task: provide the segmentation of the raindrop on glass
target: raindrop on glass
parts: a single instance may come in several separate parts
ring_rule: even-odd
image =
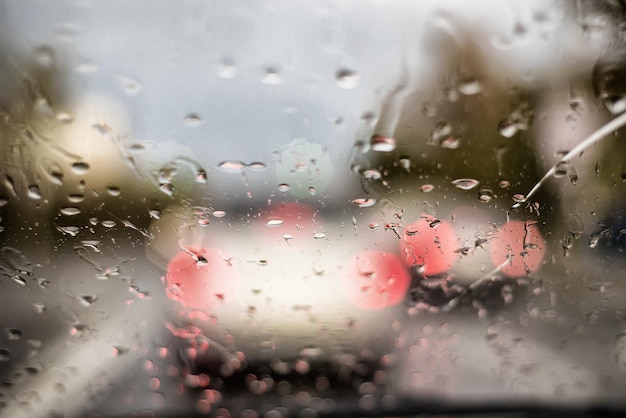
[[[247,166],[250,170],[259,171],[263,170],[267,168],[267,166],[265,163],[261,162],[254,162],[247,165]]]
[[[121,190],[118,186],[110,185],[107,188],[107,190],[108,194],[115,197],[120,196],[121,192]]]
[[[72,115],[66,112],[58,112],[55,116],[56,120],[61,123],[67,124],[73,122],[74,119]]]
[[[262,82],[269,85],[277,85],[282,83],[282,78],[278,69],[274,68],[267,68],[264,75],[262,79]]]
[[[498,131],[500,135],[506,138],[510,138],[512,137],[517,133],[518,129],[517,125],[515,121],[508,120],[504,120],[506,121],[501,122],[498,127]]]
[[[83,201],[84,201],[85,197],[83,194],[71,194],[69,195],[68,196],[68,200],[72,203],[79,203]]]
[[[376,204],[377,200],[373,198],[358,198],[351,201],[359,207],[363,208],[370,207]]]
[[[556,165],[553,176],[556,178],[561,178],[567,175],[569,166],[568,162],[564,161],[561,161]]]
[[[390,152],[396,149],[396,141],[394,138],[378,135],[371,137],[370,146],[373,151],[382,152]]]
[[[463,190],[470,190],[474,188],[481,183],[479,181],[474,179],[463,178],[461,179],[457,179],[452,181],[451,183],[456,187]]]
[[[494,192],[490,189],[482,189],[478,191],[479,199],[479,200],[483,202],[487,202],[491,201],[494,197]]]
[[[527,197],[523,194],[514,194],[512,197],[513,201],[517,203],[521,203],[525,202],[526,198]]]
[[[23,335],[22,331],[20,329],[14,328],[8,328],[6,331],[6,336],[8,340],[12,341],[16,341],[21,339]]]
[[[326,238],[326,234],[323,232],[314,232],[313,235],[314,239],[322,239]]]
[[[186,116],[185,117],[185,124],[190,127],[196,127],[201,126],[204,122],[204,120],[198,115],[194,113],[191,113]]]
[[[622,95],[609,95],[602,100],[606,108],[614,115],[622,113],[626,110],[626,96]]]
[[[80,297],[80,304],[85,307],[89,307],[96,302],[97,298],[96,296],[90,295],[85,295]]]
[[[74,226],[57,226],[56,229],[60,232],[64,234],[72,236],[76,236],[79,232],[80,230],[78,227]]]
[[[226,79],[230,79],[235,77],[237,72],[236,66],[232,61],[228,59],[223,59],[217,66],[217,73],[218,77]]]
[[[283,219],[279,218],[271,218],[266,222],[266,226],[271,227],[278,227],[283,225],[284,221]]]
[[[170,183],[165,183],[160,185],[159,190],[165,194],[170,197],[172,197],[174,192],[174,188],[172,184]]]
[[[51,67],[55,61],[55,53],[52,47],[45,45],[37,47],[34,51],[34,55],[37,62],[40,66],[47,68]]]
[[[31,199],[36,200],[40,200],[42,197],[39,187],[36,185],[30,185],[28,189],[28,197]]]
[[[453,149],[458,149],[461,144],[461,138],[453,136],[447,136],[440,141],[440,145],[442,148]]]
[[[207,173],[204,169],[200,169],[196,172],[196,176],[195,178],[197,183],[201,183],[202,184],[206,183],[208,179],[207,174]]]
[[[278,190],[281,192],[286,192],[291,189],[290,188],[289,184],[283,183],[278,185]]]
[[[222,218],[226,216],[226,212],[222,210],[216,210],[212,212],[212,216],[214,216],[216,218]]]
[[[459,82],[458,89],[459,92],[464,95],[473,95],[477,94],[481,92],[481,85],[477,79],[472,78],[468,79]]]
[[[73,216],[77,215],[81,213],[81,211],[79,208],[73,207],[66,207],[60,209],[60,213],[67,216]]]
[[[89,171],[90,167],[88,163],[84,162],[74,162],[72,165],[72,170],[75,174],[79,175],[83,175],[87,173]]]
[[[246,164],[240,161],[224,161],[219,164],[218,163],[218,168],[226,172],[241,172],[246,166]]]
[[[381,174],[378,170],[372,169],[368,169],[370,170],[365,170],[362,174],[365,179],[377,180],[381,178]]]
[[[138,81],[128,77],[118,75],[117,77],[120,84],[124,90],[126,94],[130,96],[134,96],[138,94],[142,89],[142,85]]]
[[[399,157],[399,166],[406,170],[409,171],[411,166],[411,161],[409,156],[404,155]]]
[[[336,78],[337,84],[340,88],[347,89],[352,89],[357,87],[360,78],[359,74],[354,71],[346,69],[341,69],[336,74]]]

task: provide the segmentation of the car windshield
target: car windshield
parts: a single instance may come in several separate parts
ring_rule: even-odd
[[[626,363],[626,137],[626,9],[623,1],[487,1],[337,0],[199,1],[0,0],[0,416],[202,416],[261,418],[479,413],[625,411]]]

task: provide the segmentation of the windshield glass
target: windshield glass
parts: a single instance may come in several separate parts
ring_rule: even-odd
[[[91,1],[0,1],[0,416],[174,416],[197,415],[258,417],[379,416],[451,411],[534,408],[623,408],[626,383],[626,185],[626,112],[626,45],[623,1],[286,1]]]

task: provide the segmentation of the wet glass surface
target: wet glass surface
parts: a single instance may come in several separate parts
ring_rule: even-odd
[[[626,123],[626,11],[618,1],[391,1],[148,2],[149,1],[0,1],[0,416],[214,416],[227,417],[404,416],[424,412],[543,412],[598,408],[623,410],[626,381],[626,203],[625,145],[622,126]]]

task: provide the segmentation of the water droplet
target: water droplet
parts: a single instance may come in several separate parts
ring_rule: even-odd
[[[186,115],[184,120],[186,125],[190,127],[197,127],[201,126],[204,122],[204,121],[199,115],[194,113],[189,113],[191,114]]]
[[[2,207],[8,204],[9,200],[6,198],[0,198],[0,207]]]
[[[87,173],[90,169],[90,167],[88,163],[84,162],[74,162],[72,165],[72,170],[75,174],[79,175],[83,175]]]
[[[422,108],[422,114],[428,118],[432,118],[436,116],[438,111],[437,107],[434,103],[428,102],[427,104],[426,102]]]
[[[278,227],[283,225],[284,221],[283,219],[279,218],[271,218],[266,222],[266,226],[271,227]]]
[[[525,202],[526,198],[527,197],[523,194],[514,194],[512,197],[513,201],[517,203],[521,203]]]
[[[282,83],[282,78],[278,69],[274,68],[267,68],[264,75],[262,79],[262,82],[269,85],[277,85]]]
[[[410,157],[406,155],[402,155],[399,159],[399,166],[408,171],[409,171],[411,167],[411,162]]]
[[[166,166],[162,168],[161,169],[158,174],[158,182],[161,183],[168,183],[172,181],[178,172],[177,168],[174,166]]]
[[[118,75],[117,77],[120,84],[124,90],[126,94],[130,96],[134,96],[138,94],[142,89],[142,85],[138,81],[128,77]]]
[[[5,348],[0,348],[0,362],[6,362],[11,360],[12,356],[10,350],[9,350]]]
[[[381,174],[378,170],[372,169],[368,169],[370,170],[365,170],[362,174],[364,178],[368,179],[375,180],[381,179]]]
[[[229,59],[223,59],[217,66],[217,73],[218,77],[226,79],[230,79],[235,77],[237,70],[235,64]]]
[[[561,178],[567,175],[569,165],[567,161],[561,161],[556,165],[553,176],[556,178]]]
[[[60,213],[67,216],[73,216],[77,215],[81,213],[81,211],[79,208],[73,207],[66,207],[60,209]]]
[[[267,166],[265,163],[259,162],[254,162],[247,165],[248,168],[255,171],[259,171],[263,170],[267,168]]]
[[[326,234],[323,232],[314,232],[313,235],[314,239],[322,239],[326,238]]]
[[[73,237],[77,235],[78,234],[80,230],[78,227],[74,226],[56,226],[56,229],[60,232],[64,234],[69,235]]]
[[[611,95],[604,98],[603,102],[606,108],[614,115],[622,113],[626,110],[626,96],[622,95]]]
[[[569,225],[570,231],[573,236],[577,238],[578,237],[583,233],[584,229],[583,221],[581,217],[576,214],[572,213],[569,217]]]
[[[498,127],[498,131],[500,135],[506,138],[510,138],[512,137],[517,133],[518,129],[516,122],[511,120],[505,120],[500,123]]]
[[[434,186],[430,184],[425,184],[421,186],[419,190],[422,192],[427,193],[432,191],[433,189],[434,191]]]
[[[359,207],[363,208],[370,207],[376,204],[377,200],[373,198],[358,198],[351,201]]]
[[[370,146],[373,151],[382,152],[390,152],[396,149],[396,141],[394,138],[378,135],[371,137]]]
[[[34,107],[37,112],[48,117],[52,117],[54,116],[54,112],[49,102],[45,98],[41,97],[35,101]]]
[[[37,302],[32,304],[35,309],[36,313],[41,314],[45,312],[46,310],[46,306],[42,303]]]
[[[509,181],[504,179],[500,179],[498,183],[500,188],[504,188],[502,189],[508,188],[510,187],[510,183]]]
[[[115,197],[120,196],[121,192],[121,190],[118,186],[110,185],[107,188],[107,190],[108,194]]]
[[[174,192],[174,188],[172,184],[170,183],[165,183],[160,185],[159,190],[165,194],[170,197],[172,197]]]
[[[161,215],[161,214],[160,210],[156,209],[153,209],[149,211],[149,213],[150,217],[154,219],[160,219]]]
[[[494,197],[494,192],[490,189],[482,189],[478,191],[479,196],[479,200],[483,202],[487,202],[491,201]]]
[[[212,212],[212,216],[214,216],[216,218],[222,218],[226,216],[226,212],[222,210],[216,210]]]
[[[8,328],[6,331],[6,335],[8,340],[12,341],[16,341],[21,339],[23,335],[22,331],[20,329],[14,328]]]
[[[461,143],[461,138],[459,137],[451,136],[447,136],[440,141],[440,145],[442,148],[453,149],[457,149],[460,147]]]
[[[101,225],[107,228],[111,228],[115,226],[116,224],[117,223],[113,220],[106,220],[101,222]]]
[[[290,190],[290,186],[291,185],[284,183],[278,185],[278,190],[281,192],[288,192],[286,191]]]
[[[46,171],[49,176],[49,177],[53,184],[58,185],[62,185],[63,183],[63,171],[59,165],[53,162],[53,163],[48,164],[50,165],[46,168]]]
[[[61,123],[67,124],[72,123],[74,119],[72,114],[65,112],[58,112],[55,116],[56,120]]]
[[[311,196],[315,196],[316,194],[316,189],[314,187],[310,186],[308,189],[308,190],[311,195]]]
[[[79,203],[83,201],[84,201],[85,197],[83,194],[71,194],[69,195],[68,196],[68,200],[72,203]]]
[[[457,179],[452,181],[451,183],[456,187],[463,190],[470,190],[474,188],[481,183],[479,181],[474,179],[463,178],[461,179]]]
[[[218,163],[218,168],[224,171],[229,172],[239,172],[243,171],[246,166],[246,164],[240,161],[224,161],[219,164]]]
[[[482,89],[480,84],[478,80],[474,78],[469,78],[459,82],[458,89],[459,92],[464,95],[474,95],[480,93]]]
[[[443,121],[437,123],[433,129],[431,133],[431,139],[433,144],[436,144],[440,141],[447,137],[451,135],[452,131],[452,126],[448,123]]]
[[[36,185],[30,185],[28,189],[28,197],[34,200],[40,200],[42,197],[39,187]]]
[[[347,89],[352,89],[357,87],[360,78],[359,74],[354,71],[346,69],[341,69],[336,74],[336,78],[337,84],[340,88]]]
[[[207,173],[204,169],[200,169],[196,172],[196,176],[195,178],[197,183],[201,183],[202,184],[207,183],[208,177],[207,178]]]
[[[97,298],[96,296],[92,295],[85,295],[80,297],[80,304],[85,307],[89,307],[94,303],[96,302]]]
[[[46,68],[50,68],[54,64],[55,60],[55,52],[50,46],[44,45],[37,47],[34,51],[34,55],[36,60],[39,65]]]

